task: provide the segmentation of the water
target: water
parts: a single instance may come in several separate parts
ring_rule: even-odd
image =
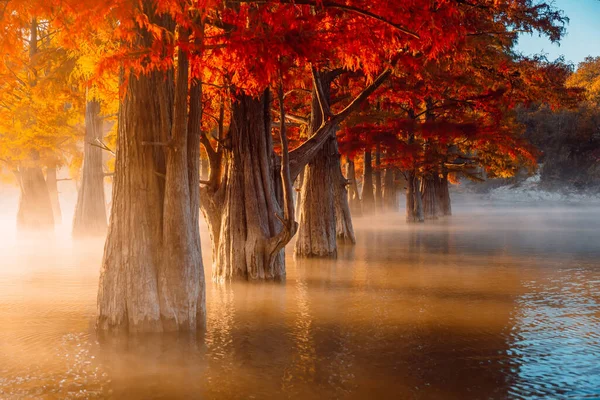
[[[491,207],[458,209],[457,216],[422,226],[406,226],[400,216],[386,216],[357,222],[358,246],[341,248],[338,260],[295,260],[288,255],[288,278],[285,285],[263,284],[216,285],[207,280],[207,331],[195,338],[162,335],[140,338],[109,338],[96,336],[93,326],[102,241],[72,242],[63,231],[52,238],[18,238],[3,224],[0,254],[0,399],[114,398],[118,399],[201,398],[254,399],[293,398],[470,399],[540,398],[565,399],[600,398],[600,210],[591,208]],[[205,258],[209,256],[208,236],[203,232]]]

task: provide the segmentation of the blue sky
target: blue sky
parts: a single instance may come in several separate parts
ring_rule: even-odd
[[[580,62],[588,55],[595,56],[600,56],[600,0],[555,0],[554,2],[557,8],[562,9],[570,20],[567,26],[567,36],[561,41],[560,46],[551,43],[548,39],[538,37],[538,35],[521,35],[517,49],[526,55],[545,53],[551,61],[564,54],[566,60],[576,64]]]

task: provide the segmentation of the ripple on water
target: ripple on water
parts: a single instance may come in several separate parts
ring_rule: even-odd
[[[600,325],[598,283],[595,271],[574,268],[555,271],[552,276],[527,283],[529,291],[517,300],[518,308],[515,317],[515,327],[510,335],[511,348],[508,353],[517,375],[512,393],[519,397],[536,396],[558,398],[585,398],[600,397]]]
[[[378,217],[357,223],[358,246],[340,248],[339,260],[287,260],[288,278],[284,285],[214,285],[207,279],[207,332],[192,338],[163,335],[113,340],[98,340],[92,330],[103,241],[78,244],[61,239],[53,242],[17,241],[9,245],[1,243],[3,256],[0,266],[0,399],[61,398],[115,398],[138,399],[167,398],[419,398],[423,399],[586,398],[600,397],[600,269],[598,245],[583,237],[597,237],[600,225],[584,225],[590,214],[562,213],[559,218],[529,210],[525,214],[514,211],[455,217],[423,226],[405,226],[400,217]],[[204,230],[205,255],[209,255],[208,238]]]

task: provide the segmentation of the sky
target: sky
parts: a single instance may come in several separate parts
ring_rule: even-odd
[[[556,7],[563,10],[570,21],[567,27],[567,35],[561,41],[560,45],[552,44],[547,38],[540,38],[537,34],[533,35],[521,35],[517,48],[525,55],[538,54],[546,54],[549,60],[553,60],[564,54],[566,61],[574,63],[576,65],[580,62],[587,56],[600,56],[600,0],[555,0],[554,2]]]

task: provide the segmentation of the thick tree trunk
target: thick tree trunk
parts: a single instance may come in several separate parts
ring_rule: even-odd
[[[333,160],[333,166],[332,175],[334,187],[334,202],[335,206],[336,234],[337,238],[341,243],[350,244],[355,244],[356,240],[353,225],[348,193],[348,182],[342,173],[339,153]],[[337,142],[334,142],[336,153],[338,153]]]
[[[203,326],[205,319],[204,290],[204,272],[199,248],[197,226],[193,226],[192,210],[200,206],[191,199],[187,157],[187,119],[188,73],[187,56],[179,50],[177,84],[174,91],[172,72],[154,72],[140,76],[130,75],[125,95],[120,107],[112,209],[99,284],[97,328],[106,330],[151,331],[191,331]],[[152,17],[154,21],[167,29],[173,29],[169,19]],[[141,31],[138,39],[147,45],[152,41],[149,32]],[[179,38],[184,41],[188,34],[181,29]]]
[[[224,181],[221,201],[215,199],[219,192],[206,192],[210,202],[202,201],[202,208],[213,235],[214,257],[213,278],[218,281],[234,279],[253,280],[283,280],[285,276],[284,250],[277,241],[283,227],[277,216],[281,215],[281,209],[277,199],[274,181],[273,148],[271,136],[270,109],[267,91],[259,99],[243,94],[237,96],[232,108],[231,124],[227,140],[229,148],[226,152]]]
[[[421,194],[423,202],[423,212],[425,220],[430,220],[437,219],[441,213],[439,208],[439,196],[437,192],[438,183],[437,185],[438,177],[436,176],[430,176],[422,179],[421,190]]]
[[[104,235],[107,229],[106,206],[104,187],[104,174],[102,166],[102,149],[93,145],[102,138],[102,120],[100,116],[100,103],[95,100],[87,101],[85,120],[85,126],[84,159],[82,173],[82,178],[78,194],[73,220],[73,235],[77,237],[87,236]]]
[[[440,213],[443,216],[452,216],[451,205],[451,200],[449,192],[449,185],[448,181],[447,172],[440,177],[439,176],[436,182],[437,186],[437,190]]]
[[[364,154],[364,165],[362,195],[362,208],[363,214],[369,214],[374,212],[375,208],[375,201],[373,189],[373,174],[372,163],[371,148],[366,148]]]
[[[17,228],[24,230],[50,230],[54,228],[54,221],[53,210],[48,187],[41,168],[37,167],[23,167],[17,172],[20,188],[20,193],[19,206],[17,214]]]
[[[413,172],[407,172],[406,211],[406,220],[408,223],[419,222],[424,222],[425,218],[424,216],[422,199],[421,194],[421,179]]]
[[[383,207],[385,211],[398,211],[399,205],[398,196],[398,192],[396,180],[396,173],[395,169],[391,168],[387,168],[385,171],[385,178],[383,192]]]
[[[334,178],[331,173],[333,169],[333,154],[337,152],[335,138],[331,138],[323,147],[311,162],[306,167],[304,171],[304,178],[301,193],[298,236],[295,247],[295,256],[306,257],[336,257],[337,253],[336,236],[336,220],[334,196]]]
[[[346,188],[346,181],[341,171],[341,165],[336,136],[333,134],[322,148],[308,164],[305,168],[301,194],[298,237],[295,248],[295,255],[302,257],[337,257],[337,238],[344,242],[354,243],[355,241]],[[323,118],[323,110],[315,87],[313,91],[311,110],[311,131],[316,132],[322,124]],[[326,102],[329,103],[331,76],[320,72],[322,83],[321,90]]]
[[[46,171],[46,182],[48,189],[49,194],[53,212],[54,220],[54,224],[61,223],[62,217],[60,205],[58,193],[57,178],[57,172],[56,167],[48,167]]]
[[[374,194],[375,200],[375,207],[377,212],[383,210],[382,182],[381,171],[381,147],[380,142],[377,142],[375,154],[375,161],[374,180],[375,180],[374,184],[375,190]]]
[[[348,200],[351,212],[354,215],[362,215],[361,203],[356,176],[354,160],[352,158],[348,157],[346,165],[346,178],[348,182]]]
[[[198,193],[199,183],[198,172],[199,151],[188,146],[188,69],[187,56],[180,50],[178,54],[178,71],[174,102],[174,111],[170,142],[166,152],[166,171],[163,209],[162,250],[161,266],[158,270],[158,290],[161,319],[164,331],[191,331],[196,329],[198,325],[204,325],[205,312],[204,281],[204,273],[202,265],[198,219],[199,201]],[[200,106],[200,96],[193,92],[192,96],[196,104],[192,105],[194,124],[199,124],[200,117],[198,110]],[[188,34],[185,30],[180,29],[179,40],[185,40]],[[199,130],[195,127],[189,135],[194,136]],[[188,150],[193,158],[188,165]],[[198,84],[194,84],[193,89],[198,90]],[[199,150],[199,143],[194,142],[190,145],[197,145]]]

